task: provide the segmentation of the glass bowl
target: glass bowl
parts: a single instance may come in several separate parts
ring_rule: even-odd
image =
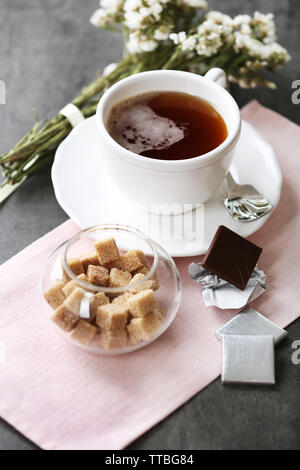
[[[151,343],[164,333],[176,316],[181,300],[181,281],[179,273],[173,260],[161,246],[139,231],[129,226],[108,224],[93,226],[79,232],[73,237],[62,244],[50,255],[42,272],[40,283],[40,289],[49,319],[60,319],[51,322],[62,335],[77,346],[90,352],[105,355],[113,355],[127,353],[141,348]],[[98,285],[91,275],[95,269],[88,266],[90,261],[96,265],[98,260],[93,256],[96,252],[94,245],[99,240],[114,238],[119,251],[120,259],[104,264],[110,278],[105,285]],[[125,325],[118,329],[115,323],[110,323],[107,330],[107,322],[103,327],[103,321],[116,322],[123,316],[119,311],[113,319],[107,317],[107,305],[101,312],[101,320],[99,320],[99,308],[92,308],[96,299],[105,298],[105,302],[116,304],[121,300],[114,300],[124,294],[126,298],[122,306],[128,308],[127,300],[134,297],[134,306],[139,298],[140,305],[145,305],[145,317],[140,317],[141,312],[134,314],[133,307],[129,308]],[[124,278],[123,270],[130,270],[131,275],[130,285],[126,276],[127,281],[114,282],[111,269],[115,268],[114,276],[121,274]],[[122,256],[129,251],[136,254],[132,263],[130,255]],[[145,265],[136,269],[135,262]],[[94,283],[88,282],[86,275],[89,268],[89,279]],[[117,287],[111,287],[116,283],[122,284]],[[75,301],[70,301],[72,293]],[[76,304],[77,293],[80,299]],[[132,278],[139,273],[136,279]],[[86,259],[88,253],[91,257]]]

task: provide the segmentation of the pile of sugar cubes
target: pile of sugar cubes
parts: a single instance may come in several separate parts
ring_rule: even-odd
[[[78,279],[102,287],[121,287],[128,286],[125,292],[111,294],[102,292],[95,293],[82,288],[63,271],[63,279],[57,282],[43,295],[54,311],[52,319],[61,329],[68,333],[70,332],[73,340],[87,346],[93,343],[106,350],[123,348],[130,345],[134,345],[151,338],[162,326],[163,313],[153,292],[159,288],[159,281],[156,273],[142,282],[150,269],[147,265],[146,257],[141,250],[131,250],[121,255],[114,238],[99,239],[95,244],[95,253],[84,255],[78,258],[68,259],[68,266]],[[86,304],[88,313],[86,315]]]

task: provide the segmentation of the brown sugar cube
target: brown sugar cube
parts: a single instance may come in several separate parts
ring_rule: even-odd
[[[126,347],[128,342],[128,338],[127,333],[125,328],[123,328],[118,330],[112,331],[107,331],[105,330],[101,332],[100,337],[99,343],[102,348],[107,350],[112,349],[117,349],[121,348]]]
[[[136,270],[134,274],[144,274],[144,275],[148,274],[148,273],[150,270],[151,269],[147,266],[142,266],[144,267],[137,269],[139,270]]]
[[[151,314],[141,318],[133,318],[127,327],[127,330],[129,335],[129,339],[131,344],[136,344],[141,341],[145,341],[149,339],[153,336],[155,332],[159,330],[162,324],[161,318],[155,313],[151,313]]]
[[[143,317],[149,314],[159,307],[155,297],[154,293],[151,289],[147,289],[142,291],[130,298],[128,302],[129,310],[133,317]]]
[[[67,298],[64,302],[64,304],[71,312],[79,317],[80,313],[80,308],[82,300],[85,294],[84,290],[80,288],[77,288],[73,290],[73,291]]]
[[[130,250],[121,257],[122,261],[124,265],[124,270],[131,272],[131,273],[147,265],[146,260],[144,253],[140,250]]]
[[[82,264],[79,258],[73,258],[67,260],[68,265],[72,272],[77,276],[84,273],[83,265]],[[66,272],[64,268],[65,267],[62,267],[63,271],[62,280],[65,282],[69,282],[71,279],[69,275]]]
[[[78,320],[78,316],[70,311],[64,304],[59,307],[56,310],[51,318],[53,322],[54,322],[63,330],[67,332],[71,331],[74,325],[75,325]]]
[[[68,265],[72,272],[77,276],[85,272],[81,261],[80,258],[73,258],[67,260]]]
[[[154,290],[158,290],[159,288],[159,280],[158,275],[156,270],[153,275],[149,278],[155,282],[154,287],[151,288]],[[150,270],[151,269],[147,266],[145,266],[137,270],[135,274],[139,274],[140,273],[146,275]]]
[[[105,265],[114,261],[118,260],[120,257],[119,251],[114,238],[110,238],[102,239],[95,243],[95,247],[101,265]]]
[[[134,294],[136,294],[142,291],[147,289],[151,289],[154,290],[155,285],[155,281],[154,281],[150,279],[146,280],[140,284],[134,287],[130,288],[130,292]],[[139,281],[141,281],[144,277],[145,279],[145,275],[141,273],[139,273],[134,275],[130,283],[131,284],[133,284]]]
[[[101,286],[105,286],[108,284],[109,278],[109,273],[107,269],[103,267],[99,266],[89,265],[87,272],[88,283],[89,282],[93,284]]]
[[[66,273],[63,268],[62,275],[62,280],[64,284],[68,283],[71,279]]]
[[[96,322],[100,327],[106,330],[118,330],[124,328],[126,324],[128,315],[128,309],[126,306],[118,304],[108,304],[103,306],[98,307],[97,311]]]
[[[124,266],[124,264],[122,260],[122,257],[120,257],[120,258],[116,260],[106,264],[103,266],[106,268],[110,271],[111,269],[116,268],[125,271]]]
[[[114,304],[125,305],[127,308],[128,306],[128,301],[132,296],[133,298],[133,294],[129,292],[126,292],[122,294],[113,299],[112,304]]]
[[[75,280],[72,280],[67,283],[67,285],[66,283],[62,289],[63,292],[66,298],[67,297],[73,292],[74,289],[80,287]],[[77,278],[84,281],[87,281],[87,276],[84,274],[80,274]]]
[[[47,291],[44,293],[44,297],[48,303],[54,310],[58,307],[64,302],[65,298],[65,296],[63,292],[64,283],[63,281],[59,281],[52,287]]]
[[[89,253],[91,254],[87,254],[80,257],[81,262],[83,266],[84,272],[87,273],[88,267],[90,265],[92,265],[99,266],[100,262],[99,263],[98,255],[95,253]]]
[[[99,329],[95,326],[83,320],[79,320],[75,327],[74,328],[71,335],[72,339],[84,345],[89,345],[92,341],[96,334],[98,330]]]
[[[109,303],[109,299],[104,293],[100,292],[94,295],[90,302],[90,318],[92,319],[96,317],[98,307],[101,306],[105,305]]]
[[[127,286],[130,282],[132,278],[131,274],[128,272],[120,270],[116,268],[113,268],[110,272],[110,276],[109,283],[110,287],[118,287]]]

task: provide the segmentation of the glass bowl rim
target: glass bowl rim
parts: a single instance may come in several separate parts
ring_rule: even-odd
[[[64,249],[62,260],[64,269],[68,276],[84,289],[89,291],[115,294],[118,293],[123,293],[142,284],[153,276],[157,268],[158,262],[158,254],[155,241],[139,230],[129,226],[118,224],[96,224],[98,225],[91,226],[79,231],[72,237],[66,241],[66,245]],[[98,231],[111,230],[129,232],[134,234],[146,241],[152,250],[152,255],[154,259],[151,267],[148,273],[140,280],[134,283],[119,287],[115,287],[97,286],[86,281],[79,279],[72,271],[67,263],[67,253],[70,247],[79,240],[82,235]]]

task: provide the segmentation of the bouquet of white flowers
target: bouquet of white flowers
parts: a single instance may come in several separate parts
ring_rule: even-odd
[[[275,84],[264,77],[264,71],[274,71],[290,59],[288,52],[276,42],[275,27],[273,15],[255,12],[253,16],[239,15],[233,18],[218,11],[201,12],[206,8],[205,0],[100,0],[100,8],[91,16],[91,23],[98,27],[123,31],[125,43],[123,60],[116,64],[110,64],[104,71],[102,75],[82,90],[71,102],[80,109],[85,118],[94,114],[101,93],[108,87],[120,79],[139,72],[157,69],[179,69],[204,74],[212,67],[220,67],[226,71],[229,81],[238,83],[242,88],[251,88],[259,86],[274,88]],[[29,175],[45,164],[52,160],[56,149],[72,128],[66,116],[59,114],[51,120],[36,124],[14,148],[0,157],[0,162],[6,179],[0,188],[0,203],[6,199]]]
[[[218,11],[211,11],[199,18],[199,10],[206,8],[206,1],[200,0],[101,0],[99,9],[91,16],[91,22],[96,26],[104,28],[110,28],[117,24],[122,24],[124,32],[126,50],[132,54],[141,54],[147,52],[159,53],[165,48],[167,59],[162,68],[177,68],[205,74],[211,67],[216,66],[222,67],[228,74],[229,81],[237,82],[241,87],[255,87],[261,85],[273,88],[274,84],[263,77],[260,71],[267,70],[274,71],[277,67],[285,63],[289,58],[287,51],[276,42],[274,18],[272,14],[262,14],[256,11],[253,17],[246,15],[239,15],[233,18]],[[174,45],[170,50],[170,43]]]

